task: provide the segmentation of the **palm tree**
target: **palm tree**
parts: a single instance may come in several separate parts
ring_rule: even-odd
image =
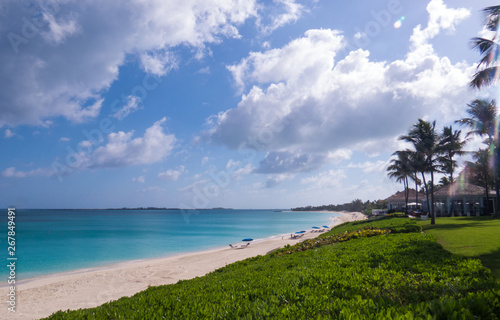
[[[497,199],[496,204],[495,213],[497,217],[500,217],[500,198],[499,173],[497,162],[499,158],[498,153],[499,152],[498,143],[495,139],[495,131],[498,114],[498,110],[495,99],[490,101],[477,99],[468,105],[467,113],[470,117],[457,120],[456,122],[467,126],[472,130],[466,135],[468,136],[472,135],[487,136],[487,138],[484,142],[488,147],[493,155],[493,171],[496,199]]]
[[[440,171],[439,160],[439,154],[440,150],[438,145],[439,137],[435,130],[435,121],[431,123],[423,120],[419,118],[418,123],[414,124],[408,133],[408,135],[404,135],[398,138],[401,140],[412,143],[416,153],[421,160],[418,164],[419,170],[422,174],[424,182],[424,186],[426,186],[426,194],[431,196],[430,202],[431,224],[435,224],[434,197],[434,173]],[[430,174],[429,186],[428,188],[425,179],[425,172]]]
[[[489,206],[489,188],[493,183],[493,177],[491,173],[490,166],[490,153],[488,149],[481,149],[473,153],[473,158],[475,162],[466,161],[466,167],[470,170],[471,180],[474,184],[480,185],[484,186],[485,190],[486,202],[486,213],[489,214],[490,213]]]
[[[461,139],[461,131],[457,130],[453,131],[452,125],[448,127],[444,127],[442,133],[440,137],[439,146],[440,152],[443,153],[443,157],[441,159],[441,168],[444,173],[448,174],[448,179],[449,183],[453,183],[454,179],[453,175],[455,170],[457,166],[456,160],[454,160],[454,157],[463,155],[466,153],[463,149],[467,141]]]
[[[477,72],[474,74],[473,79],[470,84],[472,87],[480,89],[484,86],[490,85],[494,83],[498,80],[497,73],[499,70],[500,72],[498,63],[499,59],[500,46],[498,40],[498,29],[500,17],[500,6],[491,6],[484,9],[485,16],[485,27],[489,30],[495,33],[493,39],[489,39],[477,37],[471,40],[472,48],[479,50],[481,57],[480,63],[478,65]]]
[[[495,124],[498,114],[498,110],[495,99],[489,101],[482,99],[477,99],[467,105],[468,107],[466,111],[469,117],[454,121],[457,123],[468,126],[471,130],[467,133],[466,137],[473,135],[486,136],[488,137],[485,143],[489,145],[494,144]]]
[[[448,177],[444,176],[440,179],[438,186],[437,184],[437,186],[441,188],[442,187],[444,187],[449,185],[453,182],[451,181],[450,181]]]
[[[448,177],[443,177],[440,182],[440,186],[445,186],[454,182],[454,178],[453,174],[457,166],[456,160],[453,158],[457,155],[463,155],[466,153],[463,149],[467,141],[461,139],[461,131],[457,130],[453,131],[452,125],[448,127],[444,127],[442,133],[440,137],[439,146],[439,150],[443,155],[440,159],[441,164],[441,168],[444,173],[448,174]],[[451,194],[451,203],[449,215],[453,212],[454,200],[454,194]]]
[[[424,192],[426,195],[428,205],[429,203],[428,190],[426,181],[424,173],[425,162],[424,157],[422,154],[415,151],[406,150],[400,152],[406,152],[408,155],[411,167],[413,171],[410,177],[415,183],[415,191],[416,189],[415,198],[415,203],[419,204],[418,200],[419,188],[423,181],[424,187]],[[422,175],[422,181],[418,177],[419,173],[423,174]]]
[[[408,177],[412,174],[412,170],[410,165],[410,161],[407,153],[398,151],[393,154],[398,157],[391,159],[391,165],[388,166],[387,170],[390,178],[395,178],[397,182],[403,182],[404,187],[405,201],[405,209],[406,215],[408,212],[408,202],[409,192]]]

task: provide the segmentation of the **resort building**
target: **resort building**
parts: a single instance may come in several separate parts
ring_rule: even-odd
[[[472,216],[489,215],[493,214],[494,206],[495,208],[496,198],[494,190],[488,190],[489,205],[486,199],[485,188],[463,181],[457,181],[449,185],[434,190],[434,205],[436,216]],[[416,211],[419,209],[428,212],[427,199],[424,193],[418,193],[418,203],[416,203],[416,191],[413,189],[409,189],[408,206],[409,211]],[[386,199],[388,203],[388,210],[404,211],[405,205],[405,195],[404,191],[400,191]]]
[[[489,190],[489,204],[487,203],[485,189],[484,187],[479,186],[463,181],[457,181],[449,185],[442,187],[434,192],[434,199],[436,214],[436,216],[470,216],[489,215],[493,212],[496,198],[494,190]]]
[[[415,211],[420,210],[427,211],[426,202],[426,197],[424,193],[419,192],[417,193],[415,189],[409,189],[408,203],[409,211]],[[404,211],[406,203],[405,202],[405,191],[400,191],[384,200],[388,202],[387,209],[389,210]]]

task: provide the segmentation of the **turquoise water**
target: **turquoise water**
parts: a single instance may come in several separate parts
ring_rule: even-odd
[[[101,266],[123,261],[167,256],[174,254],[204,250],[239,242],[244,238],[263,239],[271,236],[309,229],[313,226],[321,226],[329,223],[329,218],[339,215],[335,213],[303,212],[275,212],[271,210],[215,210],[178,210],[16,210],[16,251],[17,263],[16,276],[20,280],[37,276],[86,268]],[[7,209],[0,222],[0,248],[4,249],[5,262],[7,257]],[[5,278],[8,273],[7,267],[1,269],[0,276]]]

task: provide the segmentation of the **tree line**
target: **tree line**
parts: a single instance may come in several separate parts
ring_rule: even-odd
[[[333,204],[318,206],[310,206],[293,208],[292,211],[339,211],[356,212],[371,213],[371,209],[383,209],[387,208],[387,201],[383,200],[378,200],[372,201],[368,200],[364,202],[360,199],[356,199],[348,203],[333,205]]]

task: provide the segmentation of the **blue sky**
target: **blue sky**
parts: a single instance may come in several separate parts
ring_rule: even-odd
[[[403,187],[387,178],[385,170],[392,153],[403,146],[397,139],[419,118],[437,121],[438,129],[465,115],[466,104],[477,97],[494,98],[496,89],[480,92],[467,88],[479,57],[469,46],[470,37],[483,36],[481,8],[498,4],[493,1],[438,0],[424,1],[395,0],[373,1],[254,0],[228,1],[131,1],[121,5],[114,1],[59,1],[5,1],[0,4],[0,150],[0,205],[24,208],[94,208],[151,206],[193,208],[229,207],[234,208],[278,208],[348,202],[354,199],[373,200],[385,198]]]

